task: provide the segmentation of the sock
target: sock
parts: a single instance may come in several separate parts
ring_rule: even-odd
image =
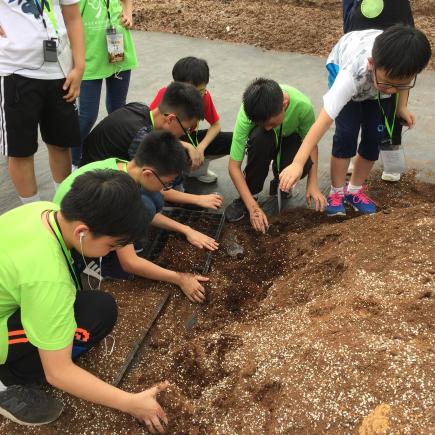
[[[22,204],[26,204],[39,201],[41,200],[40,197],[39,193],[36,193],[36,194],[30,197],[23,197],[19,196],[20,200],[21,200]]]
[[[53,183],[55,191],[56,192],[60,184],[61,183],[58,183],[53,180]]]
[[[0,392],[5,391],[7,388],[7,386],[2,383],[0,379]]]
[[[353,194],[357,193],[362,187],[361,185],[359,186],[351,185],[353,184],[349,183],[347,188],[347,192]]]
[[[343,195],[344,195],[344,186],[340,187],[335,187],[331,185],[331,189],[330,192],[331,196],[333,194],[338,194],[336,193]]]

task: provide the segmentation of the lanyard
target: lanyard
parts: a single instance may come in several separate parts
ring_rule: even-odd
[[[65,244],[59,225],[57,218],[57,212],[51,213],[51,211],[47,211],[47,222],[54,234],[60,246],[68,267],[71,276],[76,285],[76,288],[80,290],[81,286],[80,280],[78,279],[73,266],[74,262],[71,255],[70,251]]]
[[[199,146],[197,135],[197,132],[195,128],[194,137],[194,139],[191,135],[187,129],[186,132],[186,133],[188,137],[190,143],[196,148]]]
[[[381,112],[384,117],[384,123],[388,133],[390,137],[391,140],[392,138],[395,124],[397,107],[398,105],[398,95],[396,92],[395,97],[395,105],[393,117],[391,125],[390,124],[388,120],[388,118],[380,102],[380,95],[379,91],[377,96],[378,102]]]
[[[274,131],[276,139],[276,144],[277,154],[276,161],[277,165],[277,169],[278,173],[280,172],[281,162],[281,154],[282,136],[282,132],[283,126],[281,123],[278,136],[275,130]]]
[[[52,26],[56,33],[57,36],[58,34],[58,28],[54,12],[53,4],[52,4],[51,0],[41,0],[41,4],[37,1],[39,0],[34,0],[34,2],[39,12],[45,29],[48,30],[47,27],[46,22],[44,18],[44,6],[47,6],[46,11],[48,17],[52,25]]]

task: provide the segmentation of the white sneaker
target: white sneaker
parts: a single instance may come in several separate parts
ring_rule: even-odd
[[[388,173],[384,171],[381,176],[382,180],[392,182],[396,182],[400,181],[401,175],[400,173]]]
[[[210,170],[209,171],[208,169],[206,174],[195,177],[198,181],[205,183],[213,183],[217,181],[217,174]]]
[[[96,279],[101,281],[102,280],[100,264],[92,260],[88,263],[87,263],[86,267],[83,271],[83,273]]]

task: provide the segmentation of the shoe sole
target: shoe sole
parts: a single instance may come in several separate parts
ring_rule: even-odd
[[[383,181],[392,182],[399,182],[400,180],[400,176],[399,178],[395,177],[391,177],[382,175],[381,178]]]
[[[226,221],[230,223],[238,222],[242,220],[244,217],[245,219],[246,214],[245,214],[240,217],[239,218],[230,220],[225,216]]]
[[[344,210],[344,212],[328,213],[327,212],[327,216],[331,217],[336,216],[346,216],[346,212]]]
[[[63,411],[63,407],[57,416],[53,418],[43,422],[37,423],[31,423],[20,420],[17,418],[15,416],[5,409],[0,407],[0,415],[2,415],[6,418],[18,424],[26,426],[39,426],[51,423],[59,418]]]
[[[201,177],[197,177],[196,180],[203,183],[208,184],[209,184],[213,183],[217,181],[217,177],[213,179],[210,178],[206,179],[201,179]]]

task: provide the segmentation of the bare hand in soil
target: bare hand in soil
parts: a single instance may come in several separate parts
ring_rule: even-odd
[[[195,275],[188,273],[179,273],[180,276],[180,280],[178,284],[183,292],[191,302],[196,302],[201,303],[205,301],[205,290],[200,282],[205,282],[209,281],[209,278],[199,275]]]
[[[280,173],[279,177],[280,181],[279,188],[283,191],[288,192],[296,183],[301,177],[303,172],[303,166],[297,163],[293,163],[288,166]]]
[[[212,238],[202,233],[191,228],[188,229],[185,234],[188,241],[193,245],[201,249],[207,249],[213,251],[218,249],[219,243]]]
[[[311,207],[313,202],[316,211],[320,211],[322,212],[324,211],[327,204],[327,200],[318,188],[317,186],[312,186],[308,185],[306,191],[306,201],[308,206]]]
[[[165,389],[169,386],[169,382],[165,381],[151,388],[139,393],[132,395],[133,399],[128,412],[145,424],[147,428],[152,434],[165,432],[165,428],[162,426],[168,424],[167,416],[159,404],[156,399],[157,394]]]
[[[267,216],[259,206],[257,206],[251,210],[250,211],[250,221],[252,225],[255,230],[260,231],[264,234],[265,234],[269,225],[268,222]]]
[[[198,198],[197,205],[204,208],[212,209],[216,210],[220,208],[223,204],[223,198],[221,195],[213,194],[210,194],[206,195],[198,195]]]

